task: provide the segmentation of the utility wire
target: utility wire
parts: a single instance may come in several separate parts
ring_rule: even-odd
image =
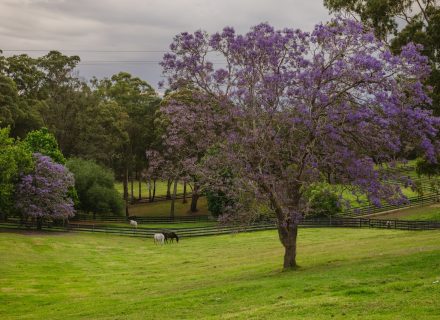
[[[165,53],[170,51],[168,50],[96,50],[80,49],[76,50],[70,49],[63,50],[65,49],[55,49],[57,50],[51,49],[0,49],[4,52],[47,52],[51,51],[70,52],[78,52],[99,53]]]

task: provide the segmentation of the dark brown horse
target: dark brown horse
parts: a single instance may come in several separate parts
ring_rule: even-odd
[[[163,233],[165,237],[165,241],[168,242],[168,239],[172,240],[170,241],[173,242],[175,238],[177,243],[179,242],[179,238],[177,234],[174,232],[161,232]]]

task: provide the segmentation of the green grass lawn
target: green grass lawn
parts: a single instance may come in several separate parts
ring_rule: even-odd
[[[166,195],[167,187],[167,181],[156,181],[156,196],[162,196]],[[146,182],[142,182],[141,185],[141,194],[142,198],[147,198],[149,193],[148,192],[148,186]],[[123,193],[123,186],[122,182],[116,182],[115,185],[116,190],[122,195]],[[139,193],[138,181],[134,181],[134,187],[133,189],[134,193],[134,197],[137,198]],[[178,183],[177,189],[177,193],[183,193],[183,184]],[[131,185],[129,181],[128,189],[129,195],[131,192]],[[191,189],[189,185],[187,187],[187,193],[191,192]]]
[[[158,202],[146,203],[135,204],[129,206],[129,214],[132,216],[170,216],[170,209],[171,201],[156,201]],[[175,202],[175,216],[207,215],[209,213],[207,205],[207,201],[205,197],[200,197],[197,206],[198,210],[195,214],[190,212],[190,204],[191,200],[190,198],[186,204],[182,204],[182,199],[177,199]]]
[[[411,208],[399,210],[394,211],[380,215],[374,216],[380,219],[389,219],[412,220],[417,220],[436,221],[440,221],[440,206],[437,204],[428,206]]]
[[[269,231],[230,235],[184,239],[177,245],[154,246],[152,239],[143,239],[94,234],[28,235],[0,232],[1,261],[0,266],[0,314],[2,319],[318,319],[440,319],[440,231],[417,232],[367,229],[300,229],[299,236],[298,261],[301,267],[298,271],[281,272],[283,251],[275,231]]]

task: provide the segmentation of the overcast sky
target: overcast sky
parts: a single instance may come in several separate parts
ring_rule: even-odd
[[[210,32],[220,31],[224,26],[233,26],[237,32],[245,32],[252,26],[262,22],[268,22],[278,28],[289,27],[311,30],[316,23],[328,20],[329,16],[323,5],[323,0],[178,0],[171,1],[160,0],[0,0],[0,50],[21,50],[16,52],[4,51],[8,55],[26,52],[33,56],[45,54],[49,50],[54,49],[70,55],[79,55],[82,61],[78,69],[81,76],[87,79],[94,75],[98,77],[110,76],[120,71],[127,71],[146,80],[155,87],[160,80],[161,70],[157,63],[168,48],[174,35],[183,31],[194,31],[200,29]],[[136,51],[159,51],[157,52],[134,52]],[[101,50],[114,52],[92,52]],[[40,52],[31,50],[46,50]]]

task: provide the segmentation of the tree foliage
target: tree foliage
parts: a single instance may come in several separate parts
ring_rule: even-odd
[[[25,145],[31,153],[39,153],[50,157],[54,161],[61,164],[65,164],[66,160],[60,149],[59,149],[57,141],[54,135],[49,132],[46,127],[41,129],[30,132],[23,141]]]
[[[9,128],[0,129],[0,210],[0,218],[5,218],[7,214],[13,210],[15,187],[19,180],[21,175],[29,173],[33,164],[32,155],[23,145],[23,144],[16,141],[9,136],[10,130]]]
[[[23,219],[34,218],[39,222],[39,227],[41,227],[41,222],[45,219],[67,219],[74,216],[74,205],[72,200],[69,196],[69,191],[74,187],[74,180],[73,176],[66,167],[61,164],[55,162],[49,157],[35,152],[33,156],[35,160],[35,167],[31,173],[23,176],[17,186],[15,206],[22,215]]]
[[[114,187],[114,177],[111,171],[99,165],[93,161],[76,158],[73,158],[68,160],[66,165],[73,174],[75,178],[75,188],[77,191],[79,200],[78,209],[87,212],[102,214],[106,214],[111,213],[117,215],[122,214],[122,201],[119,194]]]
[[[318,184],[312,186],[303,193],[308,202],[307,210],[305,214],[306,216],[319,218],[332,216],[342,211],[342,206],[340,203],[337,193],[332,190],[329,185],[323,184]]]
[[[417,43],[423,45],[421,53],[429,58],[430,64],[432,71],[426,83],[434,88],[430,95],[433,101],[431,108],[440,116],[440,33],[440,2],[437,0],[324,0],[324,4],[331,12],[344,13],[353,17],[374,28],[376,35],[382,39],[389,41],[391,49],[395,53],[399,53],[404,46],[411,42]]]
[[[116,175],[123,181],[124,199],[128,200],[128,177],[136,175],[140,179],[140,174],[144,169],[146,165],[145,150],[149,148],[154,139],[153,131],[154,115],[160,100],[151,86],[146,82],[125,72],[120,72],[109,79],[107,78],[100,80],[94,79],[93,82],[97,95],[107,103],[115,104],[119,108],[127,115],[123,130],[126,137],[122,142],[118,151],[117,149],[115,160],[112,165]]]

